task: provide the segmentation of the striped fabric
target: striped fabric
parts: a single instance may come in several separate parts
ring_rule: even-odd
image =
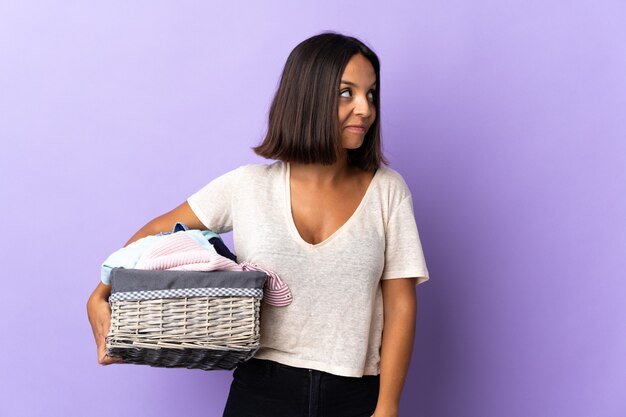
[[[225,270],[241,270],[234,261],[220,255],[215,251],[210,251],[204,248],[186,233],[174,233],[172,234],[163,236],[144,251],[135,266],[136,269],[159,270],[198,271]]]
[[[200,271],[226,270],[231,271],[258,271],[266,273],[268,277],[265,284],[263,302],[273,306],[280,307],[289,305],[293,299],[288,287],[278,276],[275,272],[245,261],[239,264],[213,251],[208,251],[186,233],[173,233],[162,237],[147,249],[143,253],[135,266],[136,269],[155,270]]]
[[[290,304],[292,299],[291,293],[288,287],[278,276],[275,272],[258,266],[249,262],[245,261],[238,265],[240,265],[244,271],[256,271],[265,272],[268,276],[264,289],[265,293],[263,300],[270,305],[277,306],[286,306]]]

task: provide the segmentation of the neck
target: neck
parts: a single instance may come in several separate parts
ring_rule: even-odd
[[[299,180],[320,185],[332,185],[349,177],[355,172],[356,168],[347,164],[347,153],[342,153],[334,164],[330,165],[326,165],[315,163],[308,164],[296,163],[290,163],[290,172],[293,179]]]

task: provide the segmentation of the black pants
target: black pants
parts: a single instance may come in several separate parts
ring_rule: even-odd
[[[366,375],[360,378],[340,376],[321,371],[288,366],[272,361],[252,358],[237,367],[233,373],[233,378],[223,417],[371,417],[377,405],[380,376]]]

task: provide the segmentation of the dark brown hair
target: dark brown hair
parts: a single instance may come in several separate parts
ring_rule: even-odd
[[[261,144],[252,148],[255,153],[266,158],[290,162],[332,164],[336,162],[338,153],[341,149],[341,131],[338,121],[338,100],[341,77],[348,62],[355,54],[361,54],[370,61],[375,71],[378,91],[374,95],[376,118],[366,134],[363,144],[358,149],[348,149],[348,163],[366,170],[377,168],[383,163],[389,165],[381,150],[380,115],[380,63],[378,57],[371,49],[358,39],[335,32],[327,31],[307,39],[298,44],[288,56],[277,91],[270,107],[268,131]]]

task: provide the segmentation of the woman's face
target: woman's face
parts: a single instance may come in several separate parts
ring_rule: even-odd
[[[341,78],[338,109],[338,117],[342,135],[342,146],[347,149],[355,149],[360,147],[364,141],[365,135],[376,118],[376,111],[374,97],[376,93],[376,76],[375,71],[369,60],[360,54],[356,54],[349,61]],[[351,126],[362,126],[361,129],[349,127]]]

